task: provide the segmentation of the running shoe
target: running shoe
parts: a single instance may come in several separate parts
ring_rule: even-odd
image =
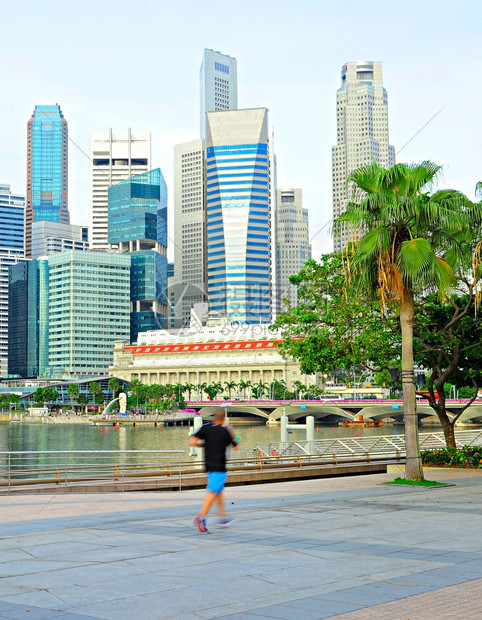
[[[210,533],[207,528],[206,519],[198,516],[196,516],[194,520],[194,524],[198,527],[199,531],[203,532],[204,533]]]
[[[218,520],[216,523],[216,526],[219,527],[226,527],[230,525],[234,520],[234,518],[228,518]]]

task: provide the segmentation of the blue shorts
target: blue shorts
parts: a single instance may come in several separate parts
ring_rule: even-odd
[[[208,482],[206,490],[210,491],[216,494],[220,494],[223,491],[227,477],[227,472],[208,472],[207,475]]]

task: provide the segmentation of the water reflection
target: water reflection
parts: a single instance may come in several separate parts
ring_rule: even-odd
[[[0,452],[13,451],[58,450],[125,450],[148,449],[185,450],[188,454],[188,427],[122,426],[116,430],[110,423],[100,427],[87,424],[58,424],[0,423]],[[403,425],[387,425],[377,428],[344,428],[336,426],[319,425],[315,427],[315,439],[352,437],[357,436],[362,438],[365,436],[399,434],[403,433]],[[239,434],[243,450],[251,450],[258,442],[278,442],[280,438],[280,426],[269,426],[256,424],[250,425],[243,424],[238,426],[233,422],[237,434]],[[291,442],[304,439],[304,431],[293,430],[289,437]],[[431,426],[426,428],[421,427],[420,432],[440,431],[438,427]]]

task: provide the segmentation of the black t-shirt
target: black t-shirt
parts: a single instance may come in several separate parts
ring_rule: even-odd
[[[195,433],[195,437],[204,440],[205,468],[207,472],[226,472],[226,448],[230,445],[236,446],[237,442],[233,437],[229,429],[223,425],[207,422]]]

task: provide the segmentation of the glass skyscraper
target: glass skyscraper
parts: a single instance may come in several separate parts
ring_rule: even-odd
[[[69,224],[68,197],[68,125],[58,104],[53,105],[37,105],[27,124],[27,180],[25,240],[26,248],[26,257],[31,257],[31,231],[32,223],[36,221],[47,221],[64,223]]]
[[[9,317],[8,334],[9,338],[8,357],[8,373],[13,376],[17,375],[23,378],[37,377],[45,371],[48,365],[48,265],[46,260],[24,261],[10,267],[9,288]]]
[[[206,154],[207,222],[207,272],[209,309],[241,323],[266,323],[271,321],[271,227],[270,160],[267,109],[255,109],[209,112],[207,116]]]
[[[8,321],[9,267],[25,257],[24,234],[25,206],[25,196],[10,192],[10,185],[0,184],[0,377],[8,373]],[[20,341],[18,346],[22,346]]]
[[[119,253],[129,252],[131,261],[130,289],[131,293],[131,342],[136,342],[138,332],[167,327],[167,188],[161,169],[157,169],[132,177],[110,187],[108,191],[108,240],[110,244],[117,244]]]

